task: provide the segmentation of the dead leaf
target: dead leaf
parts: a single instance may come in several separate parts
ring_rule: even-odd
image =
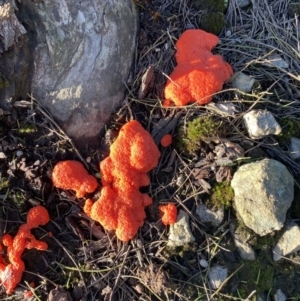
[[[154,66],[152,65],[150,65],[147,69],[143,76],[142,75],[142,80],[140,88],[138,94],[138,99],[144,99],[148,92],[153,86],[154,82]]]
[[[58,287],[50,291],[47,301],[73,301],[73,300],[68,292],[66,291],[61,287]]]
[[[225,166],[221,166],[216,173],[216,180],[219,184],[220,183],[224,181],[230,181],[232,178],[231,170],[230,167]]]
[[[154,124],[151,134],[154,140],[157,145],[159,144],[163,136],[171,132],[172,130],[176,125],[178,120],[182,113],[180,112],[176,113],[172,113],[168,116],[160,119],[158,123]]]

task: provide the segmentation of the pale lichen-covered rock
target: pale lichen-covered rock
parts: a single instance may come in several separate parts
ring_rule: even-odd
[[[294,184],[293,177],[282,163],[272,159],[265,159],[260,161],[243,165],[236,171],[231,182],[232,187],[235,195],[234,200],[235,207],[239,215],[247,227],[251,228],[256,234],[263,236],[274,231],[282,228],[286,218],[286,213],[292,202],[294,195]]]
[[[281,133],[281,127],[270,112],[265,110],[251,110],[251,111],[247,113],[243,116],[243,120],[246,128],[251,139],[260,139],[266,136],[273,134],[273,135],[277,135]]]
[[[287,225],[286,230],[279,240],[275,247],[273,249],[273,257],[274,261],[278,261],[279,260],[284,256],[294,253],[300,250],[300,228],[296,223],[292,222],[291,222]]]
[[[181,210],[179,210],[178,216],[175,224],[170,225],[170,229],[167,246],[182,246],[191,242],[192,242],[196,241],[191,231],[189,223],[189,216],[185,211]]]
[[[232,85],[233,87],[238,89],[241,91],[246,92],[250,92],[255,82],[255,79],[251,77],[244,73],[241,72],[233,76]]]
[[[212,267],[209,272],[209,275],[208,275],[210,287],[213,289],[218,289],[226,279],[228,276],[228,270],[226,267],[222,267],[222,266],[217,265],[213,267]]]
[[[210,223],[214,226],[219,226],[222,222],[224,218],[224,206],[221,207],[216,210],[211,210],[204,205],[204,204],[201,203],[197,206],[196,211],[197,215],[198,215],[201,222],[206,223]]]

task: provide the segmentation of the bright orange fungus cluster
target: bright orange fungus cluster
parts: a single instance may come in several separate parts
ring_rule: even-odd
[[[170,203],[166,205],[163,205],[159,206],[159,210],[163,213],[162,219],[162,223],[165,225],[168,225],[173,224],[176,222],[177,218],[177,209],[175,205],[176,204]]]
[[[55,187],[67,190],[74,190],[76,193],[76,197],[81,198],[87,193],[91,193],[94,192],[98,185],[96,178],[91,175],[89,175],[82,163],[72,160],[68,160],[64,161],[61,161],[56,164],[52,172],[52,180]]]
[[[157,165],[160,153],[150,134],[136,121],[130,121],[121,128],[118,136],[110,148],[110,155],[100,163],[100,168],[102,187],[100,198],[94,203],[89,199],[84,208],[85,212],[102,225],[106,230],[116,230],[116,234],[119,239],[123,241],[127,241],[133,238],[137,232],[138,228],[142,226],[146,217],[144,207],[152,204],[152,200],[147,194],[139,192],[139,187],[150,185],[150,180],[147,173]]]
[[[233,73],[231,66],[227,63],[223,61],[221,55],[214,55],[210,52],[218,43],[218,37],[212,34],[199,29],[189,29],[184,32],[176,43],[177,51],[176,56],[176,60],[178,64],[170,75],[165,87],[165,105],[169,105],[172,101],[177,106],[183,106],[191,102],[195,102],[201,105],[210,102],[213,94],[221,90],[224,82],[230,78]]]
[[[0,277],[1,283],[6,290],[7,294],[11,294],[16,286],[20,282],[23,273],[25,269],[25,265],[21,258],[22,254],[25,249],[30,249],[45,250],[49,247],[45,242],[37,240],[31,233],[31,229],[47,224],[50,220],[48,212],[43,206],[37,206],[30,209],[27,216],[27,223],[21,225],[14,239],[10,234],[5,234],[2,238],[0,249],[3,250],[3,246],[7,247],[7,253],[5,257],[5,254],[0,256]],[[9,259],[7,263],[6,257]]]

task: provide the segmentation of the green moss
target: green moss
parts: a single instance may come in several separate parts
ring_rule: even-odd
[[[288,15],[290,18],[294,18],[296,14],[297,15],[300,15],[300,3],[290,3],[288,7]]]
[[[7,178],[1,177],[0,180],[0,191],[9,187],[9,182]]]
[[[263,292],[267,292],[273,288],[274,274],[274,267],[270,258],[262,256],[253,261],[245,261],[243,267],[238,271],[238,276],[241,282],[238,288],[239,294],[241,298],[245,298],[255,289],[258,295]]]
[[[186,127],[183,126],[179,128],[178,135],[176,138],[175,144],[179,151],[186,153],[189,155],[194,155],[200,148],[202,143],[208,138],[219,136],[222,136],[224,130],[221,129],[221,122],[211,116],[207,115],[206,116],[202,116],[188,122]]]
[[[216,182],[212,187],[211,193],[209,197],[209,200],[211,203],[219,208],[222,206],[226,208],[230,207],[232,201],[234,197],[234,192],[231,186],[230,187],[230,183],[225,181],[225,182],[218,183]]]
[[[33,124],[22,124],[21,126],[20,124],[19,130],[18,128],[19,134],[31,134],[35,132],[36,132],[36,126]]]
[[[26,200],[23,195],[22,192],[18,191],[11,191],[9,194],[8,199],[12,200],[12,202],[18,210],[20,212],[21,212],[25,211],[27,203]]]
[[[195,0],[191,2],[194,8],[195,8],[199,10],[205,10],[219,12],[220,12],[224,13],[228,5],[228,1],[226,0]]]
[[[206,31],[216,35],[219,35],[225,25],[225,17],[223,13],[219,12],[207,12],[206,14],[202,15],[198,23],[200,28]]]
[[[279,123],[282,128],[282,132],[278,135],[278,141],[280,144],[284,144],[289,143],[291,137],[293,137],[300,138],[300,120],[298,119],[291,118],[287,117],[288,118],[283,118],[279,120]]]

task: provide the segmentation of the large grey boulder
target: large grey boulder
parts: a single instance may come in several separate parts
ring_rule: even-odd
[[[256,234],[263,236],[274,231],[282,228],[286,218],[286,213],[292,202],[294,195],[294,188],[293,177],[282,163],[272,159],[265,159],[260,161],[243,165],[236,171],[230,184],[234,190],[234,204],[239,215],[247,227],[251,228]]]
[[[27,31],[28,47],[30,47],[30,58],[26,57],[24,63],[30,67],[26,77],[30,79],[29,93],[43,105],[66,132],[75,142],[84,144],[88,142],[96,144],[98,142],[96,138],[113,111],[119,106],[124,98],[127,80],[131,69],[136,44],[137,22],[138,16],[133,0],[97,0],[85,1],[63,0],[47,0],[41,1],[23,0],[16,3],[18,7],[18,16]]]
[[[9,111],[13,108],[13,104],[14,100],[27,97],[29,82],[28,74],[29,68],[30,54],[26,32],[26,30],[17,17],[18,9],[14,0],[2,0],[0,3],[0,108]]]

